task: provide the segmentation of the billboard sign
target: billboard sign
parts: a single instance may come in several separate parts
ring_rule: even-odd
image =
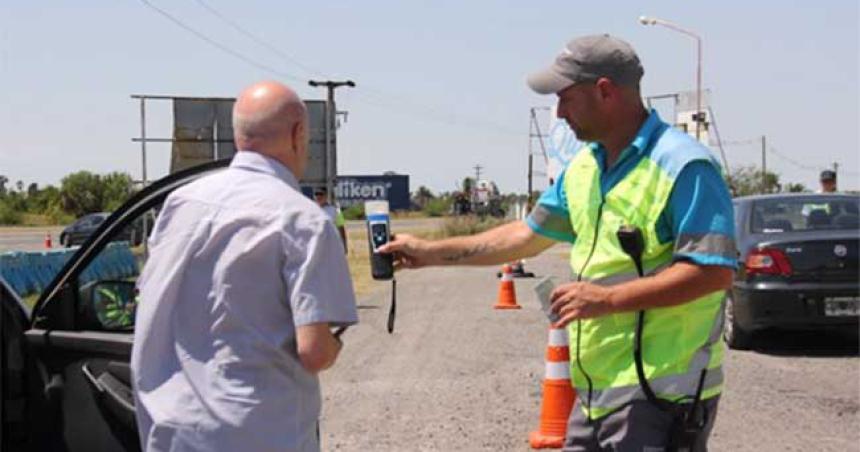
[[[232,142],[232,109],[234,100],[225,98],[201,99],[175,98],[174,103],[174,133],[170,173],[217,159],[231,156],[235,153]],[[309,140],[307,165],[301,183],[311,185],[326,185],[326,166],[325,138],[325,100],[305,100],[308,114]],[[332,124],[330,137],[332,152],[332,171],[336,174],[336,127]]]
[[[388,200],[391,210],[406,210],[410,208],[409,175],[371,175],[359,176],[345,175],[337,177],[334,190],[337,202],[341,207],[345,208],[357,203],[361,203],[371,200]]]

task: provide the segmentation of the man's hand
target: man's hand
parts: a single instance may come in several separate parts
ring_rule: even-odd
[[[593,318],[620,312],[630,312],[679,305],[717,291],[725,290],[731,287],[734,272],[731,268],[718,266],[701,266],[687,262],[678,262],[655,275],[611,286],[602,286],[587,282],[574,282],[558,286],[551,295],[551,310],[562,318],[553,326],[562,327],[577,319]]]
[[[610,300],[613,288],[601,286],[586,282],[573,282],[557,286],[550,295],[551,311],[559,315],[560,319],[552,326],[556,328],[563,328],[573,320],[600,317],[614,312],[614,308]]]
[[[393,254],[395,268],[420,268],[431,264],[430,242],[413,236],[408,234],[396,234],[391,241],[379,247],[377,251],[382,254]]]

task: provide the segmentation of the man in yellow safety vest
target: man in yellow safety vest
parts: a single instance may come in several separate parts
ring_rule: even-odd
[[[719,165],[707,149],[688,135],[668,125],[642,104],[638,83],[645,71],[630,44],[609,35],[593,35],[571,40],[548,69],[530,76],[527,83],[538,93],[558,95],[558,117],[565,120],[585,145],[570,161],[527,218],[472,236],[430,241],[400,234],[380,251],[394,254],[399,267],[414,268],[431,265],[493,265],[535,255],[559,241],[572,244],[570,262],[573,279],[552,291],[552,310],[561,316],[556,326],[569,328],[572,382],[579,394],[569,421],[565,450],[706,450],[707,439],[713,425],[723,381],[721,340],[724,291],[730,286],[736,264],[733,208]]]

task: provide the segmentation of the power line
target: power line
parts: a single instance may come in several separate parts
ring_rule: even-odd
[[[818,172],[822,169],[815,167],[800,162],[778,151],[774,147],[769,147],[768,150],[770,153],[790,163],[796,167],[808,171]]]
[[[199,39],[240,60],[257,68],[268,72],[291,80],[303,82],[303,78],[284,72],[280,71],[266,64],[260,63],[225,45],[209,37],[184,23],[164,10],[150,3],[146,0],[140,0],[142,4],[155,11],[181,28],[193,34]]]
[[[323,75],[322,72],[316,70],[305,65],[290,55],[251,32],[241,26],[236,22],[230,19],[211,6],[203,0],[195,0],[195,2],[219,19],[241,34],[248,38],[259,45],[264,47],[294,65],[302,69],[311,75],[319,76]]]
[[[819,169],[809,165],[800,162],[777,150],[772,146],[768,146],[766,151],[777,157],[792,164],[793,165],[801,169],[811,171],[819,171]],[[748,139],[725,141],[721,142],[725,146],[738,146],[757,145],[761,143],[761,138],[752,138]]]
[[[772,146],[767,146],[767,152],[801,170],[818,173],[824,168],[804,163],[778,150]],[[753,138],[749,139],[726,141],[721,142],[725,146],[735,146],[756,145],[761,142],[761,138]],[[840,168],[840,172],[848,174],[857,175],[857,172]]]
[[[514,135],[520,135],[511,129],[491,121],[479,120],[451,114],[430,106],[423,105],[402,97],[375,88],[363,83],[361,91],[354,94],[371,104],[375,102],[376,106],[388,109],[392,107],[396,108],[398,112],[403,112],[405,106],[418,111],[408,112],[411,116],[416,117],[423,115],[430,119],[447,125],[484,128],[499,133]],[[313,75],[320,76],[326,78],[324,73],[300,62],[295,58],[229,18],[203,0],[194,0],[203,8],[241,34],[292,64]]]
[[[740,140],[721,141],[722,146],[732,146],[751,145],[755,144],[756,145],[760,144],[762,138],[759,137],[755,138]]]

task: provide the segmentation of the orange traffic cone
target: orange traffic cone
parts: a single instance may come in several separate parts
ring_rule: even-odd
[[[529,441],[530,445],[533,449],[552,448],[562,448],[566,434],[568,418],[574,403],[575,392],[570,382],[570,372],[568,335],[566,329],[555,329],[550,326],[546,358],[546,366],[539,427],[537,431],[530,432]]]
[[[497,302],[493,309],[519,309],[522,307],[517,304],[514,284],[511,267],[507,264],[503,266],[502,275],[500,283]]]
[[[44,242],[44,247],[48,249],[52,248],[52,240],[50,232],[49,231],[46,235]]]

